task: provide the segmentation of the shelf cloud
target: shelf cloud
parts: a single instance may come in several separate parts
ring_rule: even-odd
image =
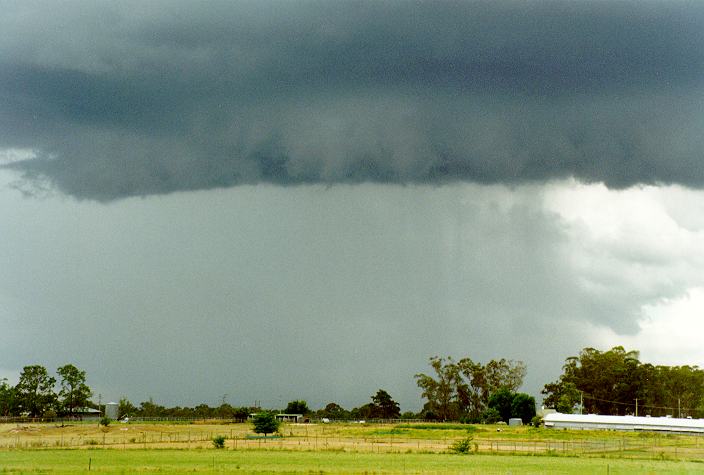
[[[80,199],[109,201],[127,197],[263,183],[282,185],[355,183],[438,184],[457,182],[516,184],[571,178],[621,188],[639,184],[679,184],[697,189],[704,185],[704,4],[684,1],[384,2],[261,2],[155,2],[68,2],[58,11],[41,2],[8,2],[2,8],[0,50],[0,149],[31,151],[31,158],[0,164],[21,174],[21,186],[30,193],[48,186]]]

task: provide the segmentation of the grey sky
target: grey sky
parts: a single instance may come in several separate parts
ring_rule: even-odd
[[[704,181],[704,4],[688,2],[154,2],[64,2],[59,9],[42,2],[0,2],[0,236],[0,374],[15,375],[22,365],[38,362],[53,368],[68,361],[88,370],[93,386],[113,400],[125,394],[137,402],[150,396],[169,404],[216,403],[225,392],[235,404],[307,398],[315,406],[335,400],[348,407],[363,403],[382,386],[410,410],[421,406],[412,376],[434,355],[524,359],[530,367],[525,388],[536,395],[541,385],[556,377],[565,357],[588,345],[625,341],[643,345],[660,358],[676,357],[672,350],[659,350],[644,321],[665,325],[673,308],[697,308],[704,256],[701,188]],[[704,363],[704,355],[692,349],[680,363]]]
[[[98,200],[265,182],[280,184],[359,182],[434,183],[463,180],[485,183],[516,183],[574,176],[619,187],[640,183],[679,183],[701,187],[704,173],[698,165],[703,147],[704,4],[678,1],[480,2],[193,2],[66,2],[60,12],[40,2],[5,2],[0,43],[0,145],[35,150],[38,158],[10,165],[31,179],[43,180],[76,197]]]

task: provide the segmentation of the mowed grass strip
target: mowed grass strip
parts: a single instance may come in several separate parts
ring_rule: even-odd
[[[112,449],[52,450],[16,450],[0,451],[0,471],[16,473],[85,473],[89,470],[101,473],[138,473],[151,472],[172,473],[307,473],[348,474],[374,473],[385,474],[507,474],[686,474],[704,473],[704,464],[692,462],[539,456],[462,455],[444,454],[386,454],[334,452],[262,451],[180,450],[162,449],[125,451]]]

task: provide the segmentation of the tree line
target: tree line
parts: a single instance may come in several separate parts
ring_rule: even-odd
[[[10,386],[4,378],[0,382],[0,415],[7,416],[17,416],[23,414],[33,417],[40,417],[71,416],[80,408],[93,405],[88,399],[93,395],[90,389],[86,384],[86,373],[71,364],[67,364],[56,369],[58,380],[49,374],[45,367],[38,365],[24,366],[16,386]]]
[[[399,405],[386,390],[380,389],[370,398],[371,402],[347,411],[337,403],[332,402],[318,410],[311,410],[305,400],[294,400],[289,402],[285,408],[268,408],[264,410],[260,407],[254,406],[235,407],[223,401],[219,406],[213,407],[206,404],[201,404],[194,407],[166,407],[155,403],[152,399],[142,402],[137,407],[126,398],[120,399],[118,407],[118,418],[129,417],[201,418],[221,418],[239,420],[244,420],[253,414],[261,412],[269,412],[301,415],[305,417],[318,419],[327,418],[333,420],[388,419],[397,419],[403,416],[407,418],[417,417],[415,413],[401,414]]]
[[[704,371],[696,366],[665,366],[639,362],[639,353],[617,346],[607,351],[585,348],[577,355],[566,358],[562,373],[556,381],[546,384],[542,390],[544,406],[565,413],[579,412],[610,415],[626,414],[685,417],[704,417]],[[293,400],[284,408],[269,410],[313,418],[337,420],[399,419],[418,419],[475,423],[491,423],[515,417],[529,423],[535,414],[535,398],[529,394],[518,392],[527,371],[526,363],[502,358],[483,364],[466,357],[456,360],[451,357],[434,356],[429,359],[430,373],[415,373],[414,378],[424,400],[423,408],[418,412],[401,412],[399,405],[385,389],[379,389],[366,404],[348,410],[333,401],[316,410],[311,410],[304,400]],[[0,379],[0,416],[73,417],[81,407],[99,407],[91,400],[92,392],[86,383],[86,373],[70,363],[57,368],[55,378],[41,365],[24,366],[16,386],[9,385],[6,379]],[[165,407],[150,399],[134,406],[127,398],[120,398],[117,417],[217,418],[244,420],[263,409],[254,406],[236,407],[223,401],[217,406],[202,404],[192,407]]]
[[[563,368],[563,372],[557,381],[546,384],[541,392],[545,396],[544,405],[564,413],[572,413],[580,410],[585,413],[612,415],[666,416],[704,418],[704,371],[696,366],[666,366],[639,362],[639,351],[627,351],[620,345],[606,351],[600,351],[593,348],[585,348],[576,356],[567,357]]]

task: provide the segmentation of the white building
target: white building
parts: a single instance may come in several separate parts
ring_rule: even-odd
[[[649,417],[593,415],[551,413],[544,416],[544,425],[548,428],[561,428],[595,430],[618,430],[641,431],[654,431],[688,433],[704,433],[704,419],[699,419],[663,417]]]

